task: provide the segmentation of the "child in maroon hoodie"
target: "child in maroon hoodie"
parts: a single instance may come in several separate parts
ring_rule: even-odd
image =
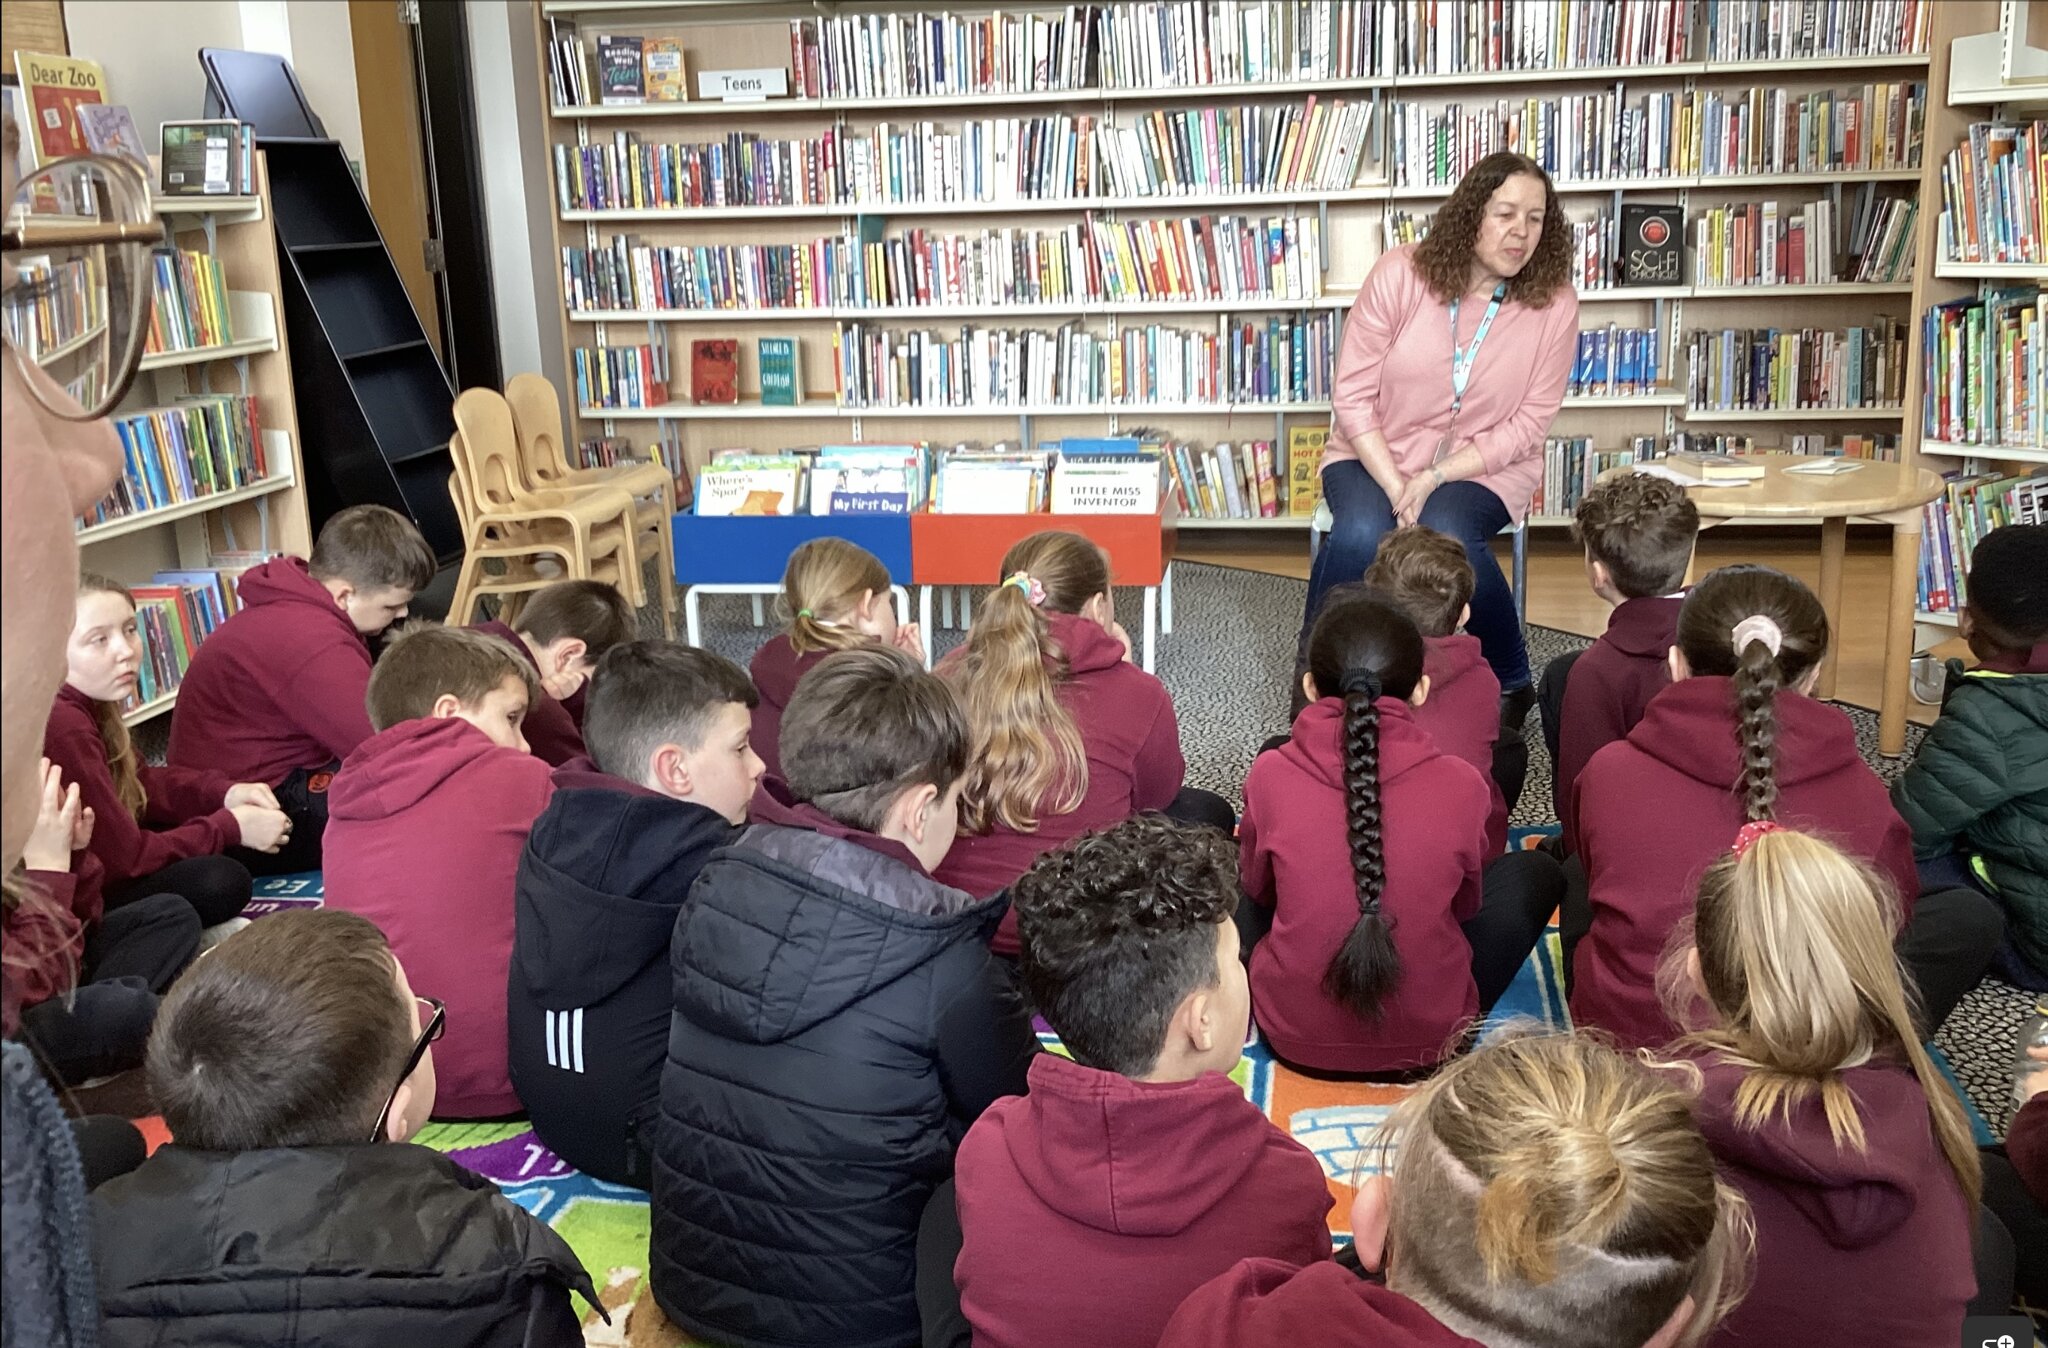
[[[1246,783],[1240,838],[1244,888],[1254,903],[1273,909],[1272,927],[1251,952],[1251,983],[1257,1022],[1276,1056],[1316,1072],[1352,1074],[1401,1073],[1434,1064],[1455,1047],[1461,1031],[1502,996],[1564,893],[1559,866],[1541,852],[1518,852],[1487,862],[1488,781],[1479,769],[1443,750],[1419,725],[1415,712],[1433,696],[1421,635],[1403,612],[1371,590],[1355,585],[1332,589],[1311,632],[1304,689],[1311,702],[1296,719],[1289,743],[1256,759]]]
[[[1755,1283],[1722,1331],[1727,1343],[1882,1343],[1924,1348],[1954,1345],[1977,1282],[1971,1263],[1981,1174],[1972,1131],[1962,1106],[1921,1045],[1892,946],[1891,883],[1827,843],[1765,822],[1746,825],[1699,885],[1693,945],[1674,954],[1665,980],[1676,1013],[1701,1004],[1712,1027],[1683,1044],[1704,1077],[1696,1112],[1725,1176],[1745,1194],[1754,1215],[1757,1251]]]
[[[1567,913],[1567,958],[1576,968],[1570,1003],[1575,1023],[1597,1025],[1632,1047],[1664,1044],[1678,1032],[1659,1004],[1653,980],[1667,937],[1690,911],[1698,878],[1744,821],[1772,819],[1822,835],[1880,869],[1899,894],[1910,925],[1900,948],[1922,992],[1930,1025],[1938,1024],[1988,964],[1998,936],[1997,913],[1984,896],[1956,890],[1914,901],[1919,888],[1908,829],[1859,751],[1853,726],[1843,713],[1809,697],[1830,640],[1826,615],[1814,595],[1795,578],[1761,565],[1740,565],[1716,570],[1692,589],[1683,604],[1670,660],[1673,683],[1656,696],[1630,735],[1597,753],[1574,785],[1572,850],[1585,866],[1589,912]],[[1570,931],[1586,933],[1572,950]]]
[[[530,829],[553,793],[549,767],[529,753],[520,726],[538,683],[530,664],[501,639],[468,629],[416,625],[393,640],[371,676],[366,705],[377,732],[346,759],[333,784],[325,868],[326,906],[360,914],[379,925],[400,961],[448,1008],[445,1040],[439,1050],[439,1114],[456,1119],[517,1113],[521,1105],[510,1081],[507,1052],[507,989],[513,944],[515,875]]]
[[[1748,1257],[1740,1197],[1716,1179],[1712,1157],[1675,1081],[1584,1037],[1518,1034],[1495,1042],[1451,1066],[1399,1107],[1389,1127],[1399,1142],[1394,1162],[1360,1186],[1351,1221],[1361,1265],[1384,1279],[1360,1278],[1334,1262],[1297,1269],[1268,1260],[1247,1260],[1190,1295],[1169,1323],[1157,1348],[1578,1348],[1664,1348],[1695,1343],[1711,1329],[1743,1282]],[[1850,1338],[1786,1336],[1769,1342],[1851,1343]]]
[[[962,833],[937,875],[938,880],[984,897],[1002,891],[1042,853],[1140,811],[1161,811],[1228,829],[1233,816],[1228,804],[1207,792],[1181,790],[1185,770],[1171,698],[1161,681],[1130,663],[1130,640],[1114,617],[1108,559],[1098,546],[1078,534],[1047,530],[1011,547],[1001,564],[1005,580],[980,604],[966,641],[938,666],[960,697],[974,737],[962,802]],[[991,948],[1009,957],[1017,952],[1014,915],[1006,913]]]
[[[564,580],[538,590],[520,607],[511,625],[496,620],[473,625],[477,629],[505,640],[535,668],[541,690],[530,705],[522,729],[532,754],[556,768],[585,755],[579,692],[605,652],[635,638],[635,612],[615,587],[595,580]]]
[[[760,699],[752,710],[751,746],[773,776],[781,777],[779,738],[781,719],[799,679],[825,657],[836,651],[874,643],[898,648],[924,664],[921,630],[916,623],[898,625],[891,589],[891,577],[880,560],[859,546],[835,536],[808,541],[791,554],[785,570],[780,601],[789,628],[769,641],[754,655],[749,672]]]
[[[1430,682],[1428,699],[1413,709],[1414,718],[1442,750],[1468,762],[1487,776],[1492,794],[1487,824],[1487,856],[1501,855],[1506,849],[1509,808],[1494,770],[1496,743],[1500,728],[1498,679],[1485,659],[1478,639],[1459,630],[1469,618],[1476,575],[1461,543],[1427,526],[1409,525],[1386,535],[1363,581],[1406,613],[1422,634],[1425,649],[1424,672]]]
[[[1045,854],[1014,884],[1025,988],[1073,1058],[1046,1053],[1032,1059],[1029,1094],[996,1102],[968,1132],[956,1159],[957,1208],[964,1240],[953,1273],[976,1348],[1031,1348],[1069,1341],[1080,1324],[1092,1348],[1151,1348],[1182,1296],[1241,1258],[1262,1257],[1302,1264],[1328,1258],[1331,1196],[1319,1161],[1272,1123],[1230,1078],[1245,1042],[1250,1000],[1232,916],[1239,898],[1230,842],[1215,830],[1140,815]]]
[[[89,574],[80,577],[76,619],[67,648],[67,675],[44,730],[45,753],[77,787],[95,818],[90,851],[100,864],[109,909],[151,894],[176,894],[191,904],[203,926],[212,927],[237,917],[251,895],[248,868],[222,853],[236,844],[264,853],[275,852],[290,834],[290,822],[265,782],[234,783],[209,771],[144,765],[122,719],[121,705],[137,690],[141,653],[133,596],[116,581]]]
[[[433,581],[437,559],[412,523],[388,508],[364,505],[341,510],[322,527],[309,561],[282,556],[242,574],[236,585],[241,607],[200,645],[181,684],[172,722],[167,761],[174,767],[212,771],[230,781],[267,783],[293,821],[292,842],[268,861],[246,851],[240,856],[254,872],[266,874],[317,868],[327,811],[326,787],[342,760],[373,733],[363,706],[372,660],[366,641],[405,616],[413,594]]]
[[[1682,485],[1653,476],[1628,473],[1600,482],[1579,502],[1572,525],[1574,539],[1584,548],[1587,582],[1595,594],[1613,608],[1604,633],[1590,647],[1552,659],[1541,677],[1539,696],[1546,743],[1552,757],[1554,806],[1569,837],[1573,783],[1596,751],[1633,730],[1653,696],[1668,684],[1667,654],[1674,643],[1683,582],[1694,553],[1699,527],[1699,512]]]

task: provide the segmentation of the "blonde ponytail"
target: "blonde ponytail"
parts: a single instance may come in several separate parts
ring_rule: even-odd
[[[92,715],[114,783],[117,799],[139,822],[146,808],[147,794],[139,773],[140,760],[119,706],[112,702],[93,700]],[[81,598],[93,594],[104,593],[118,595],[134,610],[133,594],[118,581],[96,573],[81,573],[76,594]]]
[[[1897,900],[1881,875],[1819,838],[1775,828],[1751,839],[1739,856],[1724,857],[1701,880],[1693,932],[1703,986],[1719,1024],[1689,1037],[1746,1071],[1733,1099],[1736,1124],[1756,1130],[1808,1098],[1818,1098],[1836,1147],[1863,1151],[1867,1144],[1859,1109],[1842,1073],[1880,1056],[1906,1062],[1920,1083],[1936,1138],[1961,1189],[1974,1205],[1981,1191],[1981,1170],[1970,1126],[1960,1104],[1921,1044],[1893,945]],[[1670,967],[1686,955],[1676,947],[1660,980],[1669,1004],[1679,980]]]
[[[1512,1032],[1445,1068],[1397,1111],[1389,1284],[1468,1337],[1545,1345],[1644,1342],[1691,1296],[1695,1308],[1682,1343],[1697,1343],[1741,1299],[1752,1242],[1746,1203],[1718,1178],[1711,1153],[1692,1116],[1690,1097],[1679,1082],[1584,1035]]]
[[[869,639],[853,625],[852,614],[864,594],[873,593],[887,603],[892,579],[879,559],[859,546],[835,536],[808,541],[793,552],[787,564],[778,604],[792,647],[797,654],[850,649],[869,643]]]
[[[1004,582],[982,601],[960,658],[941,667],[967,714],[972,737],[968,774],[960,802],[963,829],[981,834],[998,825],[1019,832],[1035,831],[1043,814],[1064,815],[1078,808],[1088,788],[1087,759],[1078,729],[1056,692],[1069,673],[1068,658],[1051,634],[1048,613],[1076,614],[1093,596],[1109,592],[1108,561],[1097,546],[1078,534],[1049,530],[1024,539],[1009,550],[1001,563],[1004,578],[1023,578],[1022,584]]]

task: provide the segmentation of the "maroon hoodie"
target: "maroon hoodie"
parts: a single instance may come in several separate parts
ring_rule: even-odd
[[[1298,1268],[1268,1259],[1247,1259],[1194,1292],[1174,1315],[1156,1348],[1485,1348],[1445,1327],[1418,1303],[1328,1261]]]
[[[86,937],[99,925],[103,910],[101,865],[89,851],[73,853],[70,872],[22,871],[35,896],[8,905],[0,919],[0,941],[7,955],[4,974],[0,974],[0,1035],[12,1038],[19,1026],[21,1010],[41,1003],[76,986],[81,980]]]
[[[2048,1210],[2048,1094],[2032,1096],[2016,1113],[2008,1130],[2005,1145],[2009,1160],[2036,1204]]]
[[[1343,767],[1343,703],[1338,697],[1313,702],[1297,716],[1290,742],[1256,758],[1245,785],[1241,837],[1241,884],[1254,901],[1276,908],[1272,928],[1251,955],[1250,978],[1256,1020],[1275,1053],[1294,1064],[1329,1072],[1383,1072],[1438,1062],[1457,1029],[1479,1011],[1471,949],[1459,925],[1477,914],[1481,900],[1490,792],[1480,771],[1437,747],[1402,699],[1378,699],[1382,834],[1386,880],[1381,903],[1401,965],[1401,979],[1373,1023],[1335,1001],[1322,987],[1325,972],[1360,916],[1347,835]]]
[[[371,664],[369,649],[345,612],[321,582],[310,577],[303,559],[282,556],[244,573],[237,586],[243,607],[200,644],[179,690],[167,755],[172,766],[212,770],[234,781],[280,785],[295,769],[317,770],[346,757],[373,733],[364,705]]]
[[[1425,673],[1431,682],[1425,703],[1412,711],[1414,719],[1432,738],[1442,751],[1474,765],[1488,784],[1491,802],[1487,825],[1486,856],[1491,857],[1506,851],[1509,808],[1492,774],[1494,750],[1500,727],[1500,685],[1476,637],[1464,634],[1425,638]]]
[[[585,749],[579,724],[566,705],[542,690],[530,703],[521,728],[532,755],[553,766],[561,766],[585,754]],[[537,678],[543,674],[532,651],[512,628],[500,622],[492,621],[474,625],[474,629],[503,639],[517,651],[534,670]]]
[[[763,761],[767,775],[780,777],[779,730],[781,719],[799,680],[833,651],[815,651],[800,655],[795,652],[787,634],[780,634],[764,644],[753,657],[749,671],[759,699],[751,714],[750,746]]]
[[[451,716],[404,721],[374,736],[346,759],[331,788],[324,848],[326,906],[360,914],[380,926],[418,995],[438,997],[449,1006],[445,1035],[434,1051],[438,1083],[437,1117],[479,1118],[519,1111],[507,1064],[507,989],[514,936],[514,879],[528,833],[553,792],[548,765],[528,754],[500,747],[470,723]]]
[[[1560,715],[1558,760],[1553,773],[1553,792],[1558,818],[1570,835],[1571,785],[1596,752],[1610,742],[1626,737],[1640,720],[1651,699],[1669,683],[1668,651],[1676,643],[1676,626],[1683,596],[1629,598],[1612,610],[1606,630],[1570,668]]]
[[[1568,841],[1587,869],[1593,924],[1576,949],[1571,1007],[1575,1023],[1605,1028],[1629,1047],[1660,1046],[1678,1033],[1659,1005],[1653,979],[1672,928],[1693,910],[1699,877],[1730,848],[1745,818],[1737,786],[1740,762],[1731,678],[1702,675],[1670,686],[1653,698],[1643,718],[1627,737],[1597,753],[1574,784],[1574,833]],[[1788,690],[1775,696],[1778,823],[1828,838],[1848,853],[1875,866],[1897,888],[1904,916],[1919,892],[1909,830],[1892,806],[1887,789],[1859,755],[1853,726],[1842,711]]]
[[[987,835],[959,837],[934,878],[983,898],[1006,888],[1042,854],[1093,830],[1106,827],[1140,812],[1165,809],[1180,791],[1185,770],[1171,698],[1161,681],[1127,660],[1123,645],[1097,622],[1077,615],[1048,613],[1051,639],[1066,655],[1070,676],[1058,682],[1056,695],[1076,724],[1087,759],[1088,787],[1080,806],[1070,814],[1056,815],[1040,810],[1037,831],[1023,834],[996,824]],[[1000,954],[1013,955],[1018,951],[1014,912],[1007,912],[991,945]]]
[[[93,700],[67,683],[61,687],[46,724],[43,754],[61,768],[65,782],[78,784],[82,804],[93,811],[95,819],[89,850],[104,868],[105,883],[117,886],[190,857],[215,854],[241,842],[238,821],[222,803],[233,782],[221,775],[201,770],[141,765],[137,769],[147,800],[141,821],[120,802],[104,742],[94,719]]]
[[[1865,1133],[1865,1148],[1835,1144],[1816,1094],[1757,1128],[1734,1123],[1734,1097],[1745,1071],[1710,1054],[1699,1059],[1705,1078],[1695,1113],[1725,1177],[1743,1192],[1751,1207],[1756,1235],[1754,1282],[1747,1296],[1710,1342],[1716,1345],[1884,1344],[1894,1348],[1949,1348],[1958,1343],[1965,1306],[1977,1289],[1973,1263],[1974,1213],[1934,1137],[1924,1092],[1912,1072],[1901,1064],[1879,1061],[1843,1072]]]
[[[964,1242],[953,1272],[977,1348],[1034,1348],[1074,1341],[1076,1325],[1085,1326],[1089,1348],[1152,1348],[1177,1305],[1189,1292],[1244,1257],[1265,1256],[1299,1264],[1330,1258],[1327,1217],[1332,1201],[1320,1161],[1273,1124],[1228,1077],[1212,1072],[1190,1081],[1148,1084],[1042,1052],[1030,1062],[1028,1095],[1000,1099],[969,1129],[956,1158],[957,1201]]]

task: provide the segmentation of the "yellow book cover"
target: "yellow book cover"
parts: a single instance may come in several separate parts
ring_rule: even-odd
[[[1321,495],[1319,465],[1330,431],[1326,427],[1296,427],[1289,430],[1288,453],[1287,513],[1292,517],[1303,518],[1313,516]]]
[[[96,104],[105,102],[106,81],[101,67],[94,61],[17,50],[14,59],[29,124],[24,129],[38,167],[71,155],[87,154],[90,150],[74,110],[79,103]]]
[[[684,57],[679,40],[671,38],[650,38],[645,43],[643,57],[647,100],[651,102],[682,102],[688,99]]]

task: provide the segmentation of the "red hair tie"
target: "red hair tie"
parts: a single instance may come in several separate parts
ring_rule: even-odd
[[[1732,847],[1733,856],[1738,859],[1742,858],[1756,841],[1766,834],[1779,831],[1782,826],[1771,820],[1758,820],[1746,824],[1738,831]]]

